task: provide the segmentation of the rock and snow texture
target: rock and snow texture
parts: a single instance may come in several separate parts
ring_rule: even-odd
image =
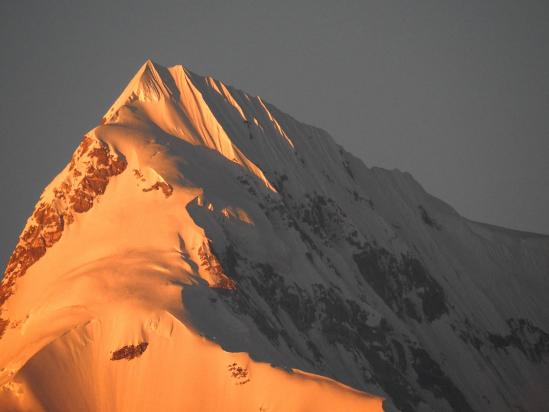
[[[549,402],[546,386],[549,381],[549,237],[513,231],[468,221],[446,204],[426,193],[410,174],[368,167],[338,146],[326,132],[301,123],[266,102],[208,77],[201,77],[180,66],[165,68],[149,61],[144,64],[96,128],[86,134],[66,169],[45,189],[8,264],[0,290],[0,409],[19,411],[380,411],[419,411],[542,411]]]

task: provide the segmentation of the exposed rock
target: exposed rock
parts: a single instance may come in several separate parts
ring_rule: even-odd
[[[45,193],[39,202],[21,235],[18,243],[8,262],[0,288],[0,306],[11,296],[16,278],[23,276],[29,267],[42,257],[46,253],[46,249],[51,247],[61,238],[65,226],[71,224],[74,220],[74,213],[83,213],[89,210],[98,196],[104,194],[110,178],[123,172],[128,164],[121,154],[112,151],[107,144],[97,139],[85,136],[73,156],[69,165],[69,172],[65,180],[52,190],[53,195],[51,199]]]
[[[197,251],[200,258],[202,267],[211,275],[213,282],[212,287],[224,289],[235,289],[236,285],[233,280],[226,275],[218,259],[212,251],[210,242],[204,242]]]
[[[341,228],[344,224],[345,214],[337,204],[332,199],[316,193],[311,194],[306,194],[307,203],[294,206],[294,210],[292,213],[297,219],[307,224],[311,229],[315,235],[327,241],[333,241],[337,239],[341,231]]]
[[[111,360],[117,360],[126,359],[130,360],[140,356],[144,353],[148,346],[148,342],[142,342],[136,345],[127,345],[113,352]]]
[[[236,362],[233,363],[228,365],[228,369],[231,375],[231,377],[235,379],[237,385],[242,385],[247,383],[251,380],[248,377],[248,372],[247,368],[239,366]]]
[[[1,339],[5,332],[9,324],[9,320],[0,318],[0,339]]]
[[[161,190],[165,196],[167,198],[172,195],[173,191],[173,187],[168,183],[162,180],[158,180],[153,184],[151,184],[147,187],[142,188],[142,192],[147,192]],[[147,180],[148,180],[140,169],[133,169],[134,176],[138,181],[138,186],[141,186],[142,184],[146,184]]]
[[[509,334],[503,336],[495,334],[490,334],[489,338],[492,344],[498,349],[508,350],[511,346],[521,351],[527,359],[533,362],[541,362],[544,357],[549,357],[549,334],[526,319],[508,319],[507,322],[509,326],[510,330]]]
[[[437,230],[441,230],[442,226],[432,217],[422,205],[419,205],[418,208],[420,211],[423,222],[429,226]]]
[[[413,374],[404,346],[392,338],[393,332],[388,323],[382,318],[376,325],[370,325],[368,313],[361,302],[343,298],[334,288],[314,283],[312,293],[294,283],[290,285],[270,264],[250,262],[232,250],[224,254],[223,263],[226,273],[239,282],[239,288],[231,291],[218,291],[225,302],[237,313],[244,314],[251,317],[258,328],[272,343],[278,346],[281,340],[299,356],[310,361],[312,365],[324,367],[331,357],[331,352],[337,348],[344,348],[359,364],[369,364],[374,372],[375,380],[391,397],[395,403],[402,411],[409,412],[417,410],[420,399],[416,393],[419,388],[414,388],[407,383],[407,375]],[[284,313],[307,339],[307,351],[300,349],[300,343],[287,333],[284,322]],[[320,348],[312,341],[318,339],[318,335],[308,334],[313,332],[312,325],[318,325],[328,344]],[[262,310],[263,304],[256,299],[257,295],[269,306],[269,311]],[[365,380],[370,382],[373,378],[365,373]]]
[[[433,279],[424,266],[417,258],[409,255],[402,255],[399,259],[383,248],[367,244],[360,253],[354,255],[353,257],[361,274],[368,283],[385,302],[391,308],[402,317],[407,317],[420,322],[424,320],[433,321],[448,311],[445,294],[441,286]],[[422,302],[419,306],[417,301]]]
[[[139,180],[143,182],[145,181],[145,179],[142,173],[139,169],[133,169],[133,171],[134,177],[135,177]]]
[[[164,194],[167,199],[173,192],[173,187],[169,184],[165,182],[156,182],[152,186],[143,189],[143,192],[147,192],[155,190],[161,190]]]
[[[445,399],[455,411],[472,412],[473,410],[467,401],[464,395],[446,375],[442,370],[437,362],[434,361],[425,350],[418,348],[412,348],[413,360],[413,366],[418,376],[418,382],[424,389],[429,391],[439,398]]]

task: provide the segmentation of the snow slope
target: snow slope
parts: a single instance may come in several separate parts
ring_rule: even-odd
[[[408,173],[368,167],[337,145],[325,131],[301,123],[266,102],[209,77],[199,76],[180,66],[166,68],[149,61],[142,66],[96,128],[87,133],[66,168],[45,189],[8,264],[0,290],[0,405],[9,410],[86,411],[186,410],[203,411],[367,411],[384,410],[424,411],[541,411],[549,400],[544,386],[549,380],[549,307],[544,303],[549,287],[549,238],[467,221],[446,204],[426,193]]]

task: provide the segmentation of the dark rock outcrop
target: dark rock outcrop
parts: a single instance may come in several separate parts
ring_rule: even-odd
[[[140,356],[144,353],[148,346],[148,342],[142,342],[136,345],[127,345],[113,352],[111,358],[112,361],[124,359],[130,360]]]
[[[98,196],[104,194],[111,177],[121,174],[127,166],[127,162],[123,156],[112,149],[105,143],[98,139],[85,136],[73,156],[69,165],[67,177],[59,184],[51,190],[53,198],[41,198],[21,235],[18,243],[8,262],[0,288],[0,306],[12,295],[16,279],[24,275],[28,269],[46,253],[46,249],[52,247],[62,236],[64,228],[74,222],[75,214],[86,212],[92,207]]]

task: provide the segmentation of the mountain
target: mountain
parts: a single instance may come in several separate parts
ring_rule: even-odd
[[[261,99],[179,66],[166,68],[147,60],[94,130],[86,133],[68,164],[43,192],[8,263],[0,289],[0,409],[18,411],[380,411],[543,411],[548,402],[549,363],[549,238],[469,221],[443,202],[430,195],[407,173],[367,167],[335,142],[324,130],[301,123]]]

